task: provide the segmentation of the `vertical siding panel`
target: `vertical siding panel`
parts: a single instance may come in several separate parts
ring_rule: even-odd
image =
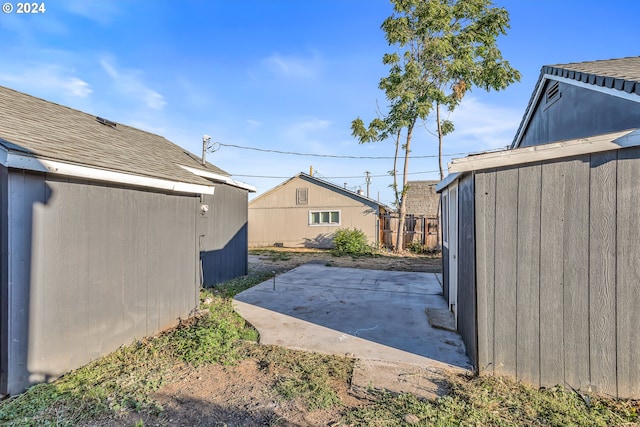
[[[33,238],[34,246],[33,256],[37,274],[32,279],[31,285],[32,291],[31,317],[38,320],[29,331],[31,335],[40,337],[30,349],[30,356],[38,355],[36,361],[30,357],[29,364],[33,380],[44,381],[51,371],[58,371],[66,366],[69,358],[68,349],[73,347],[70,337],[69,329],[73,324],[73,319],[67,319],[67,313],[73,297],[79,290],[79,284],[68,282],[65,256],[60,248],[73,245],[65,231],[64,223],[65,203],[62,196],[62,192],[57,190],[57,182],[45,183],[43,177],[37,177],[42,182],[37,185],[43,190],[42,199],[47,202],[34,204]],[[61,281],[69,284],[60,288],[49,285],[54,281]],[[77,353],[82,352],[81,347]]]
[[[458,321],[457,325],[468,354],[474,365],[478,366],[477,355],[477,332],[475,268],[474,197],[474,179],[473,174],[467,174],[461,180],[458,188],[459,202],[459,230],[458,239],[459,243],[458,250],[459,257],[458,292]]]
[[[164,263],[168,263],[169,260],[160,260],[160,246],[162,243],[160,236],[163,231],[164,233],[163,224],[160,219],[163,211],[167,208],[163,202],[164,195],[160,194],[146,194],[144,198],[145,202],[143,208],[146,213],[145,219],[147,223],[146,234],[147,239],[146,252],[141,261],[147,263],[147,300],[148,304],[146,324],[148,333],[152,334],[163,326],[169,326],[170,321],[168,320],[166,325],[161,325],[160,313],[164,313],[166,319],[173,319],[173,313],[171,309],[170,301],[173,296],[169,293],[171,290],[167,283],[170,272],[166,270]],[[161,290],[168,288],[164,299],[159,298]],[[163,273],[165,277],[161,276]]]
[[[477,314],[478,336],[477,344],[478,348],[478,372],[484,372],[493,373],[493,364],[494,290],[494,247],[495,221],[496,171],[492,170],[487,172],[480,172],[475,175],[476,195],[475,214],[476,228],[476,257],[477,279]]]
[[[539,385],[540,376],[539,361],[539,296],[540,215],[541,195],[541,164],[521,167],[519,171],[518,190],[518,208],[517,219],[518,223],[517,256],[517,321],[516,325],[517,341],[517,378],[532,384]]]
[[[564,204],[564,165],[562,161],[546,163],[542,165],[541,181],[542,185],[540,232],[541,249],[540,256],[540,382],[542,386],[552,386],[562,382],[560,379],[564,378],[564,330],[562,326],[564,322],[563,303],[563,259],[564,247],[563,242]]]
[[[7,352],[7,384],[8,392],[12,394],[21,392],[20,388],[28,379],[28,371],[26,361],[29,349],[29,336],[30,320],[29,316],[30,290],[29,285],[31,280],[30,275],[32,258],[32,204],[37,200],[37,196],[27,184],[25,173],[10,173],[8,178],[9,204],[8,218],[10,222],[9,227],[9,247],[8,296],[8,338],[6,344],[9,348]]]
[[[516,292],[517,212],[517,197],[518,169],[504,169],[497,171],[496,184],[496,219],[495,268],[494,341],[494,369],[496,374],[503,374],[514,375],[516,371]]]
[[[9,217],[9,178],[8,169],[0,164],[0,394],[8,394],[8,382],[9,368],[8,364],[9,340],[9,303],[8,299],[9,283]]]
[[[123,245],[122,249],[123,263],[123,297],[124,301],[123,320],[123,326],[129,337],[142,338],[147,335],[146,326],[146,301],[145,280],[146,270],[142,275],[136,274],[141,268],[138,255],[140,250],[140,228],[144,222],[145,214],[141,212],[135,201],[139,196],[138,192],[129,191],[124,193],[123,198],[124,217],[123,222]]]
[[[42,176],[17,172],[11,175],[10,186],[10,218],[12,222],[10,226],[10,247],[11,267],[9,281],[9,303],[11,308],[9,320],[10,335],[8,345],[10,346],[9,375],[10,380],[9,393],[21,392],[19,386],[35,374],[39,376],[46,373],[42,367],[42,358],[32,352],[32,348],[42,348],[47,337],[34,335],[33,330],[41,331],[47,326],[42,311],[46,305],[46,274],[41,268],[37,268],[45,259],[45,254],[42,234],[46,231],[43,217],[35,211],[41,209],[46,200],[45,184]]]
[[[107,230],[108,238],[105,243],[107,244],[107,256],[104,261],[109,272],[108,280],[106,284],[114,295],[113,300],[114,307],[111,322],[113,332],[113,340],[112,345],[114,349],[121,345],[122,342],[130,342],[131,336],[127,334],[127,329],[125,325],[125,283],[123,279],[124,265],[123,253],[125,248],[123,192],[120,188],[106,187],[102,189],[105,193],[106,197],[106,205],[105,210],[107,213],[106,221],[104,225]],[[117,318],[114,313],[118,313]]]
[[[91,244],[88,238],[88,220],[86,211],[74,208],[75,204],[88,202],[85,189],[78,182],[64,182],[64,184],[48,181],[53,193],[60,197],[64,212],[63,216],[66,237],[63,246],[65,252],[55,247],[56,251],[65,254],[66,275],[61,279],[75,289],[70,295],[65,316],[67,320],[70,345],[74,348],[69,362],[73,366],[78,366],[84,363],[89,359],[88,351],[88,344],[91,340],[87,327],[79,327],[75,325],[88,325],[90,321],[90,307],[89,298],[93,299],[93,295],[89,293],[89,265],[86,261],[86,256],[90,251]],[[75,307],[69,311],[68,307]]]
[[[589,155],[566,161],[565,180],[565,217],[563,234],[564,242],[564,320],[565,380],[568,385],[577,389],[586,389],[589,384],[589,271],[588,267],[589,227],[589,183],[590,161]]]
[[[624,398],[633,397],[637,398],[640,394],[640,340],[638,336],[638,325],[640,325],[640,293],[639,289],[640,277],[640,220],[639,214],[640,210],[640,159],[640,148],[627,148],[619,151],[617,179],[618,183],[617,200],[617,308],[617,336],[618,340],[617,353],[618,396]]]
[[[590,350],[591,382],[595,391],[615,396],[617,392],[616,379],[616,312],[615,305],[616,257],[615,253],[616,241],[616,151],[591,155],[590,214],[589,233],[591,237],[589,251],[589,288]]]

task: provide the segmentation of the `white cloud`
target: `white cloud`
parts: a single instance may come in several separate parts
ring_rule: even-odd
[[[65,3],[66,9],[71,13],[82,16],[103,25],[106,25],[113,21],[119,12],[118,7],[114,1],[106,0],[95,1],[79,0],[67,0]]]
[[[107,59],[103,59],[99,61],[103,68],[112,79],[117,90],[122,93],[135,96],[138,100],[142,102],[148,107],[152,109],[159,110],[165,107],[167,103],[162,95],[144,84],[141,77],[142,73],[138,70],[119,70]]]
[[[471,145],[471,151],[476,151],[503,148],[511,143],[522,117],[522,111],[483,103],[475,98],[466,98],[451,115],[450,119],[454,122],[455,131],[445,139],[464,141],[464,146],[467,150]]]
[[[314,136],[320,131],[326,129],[331,125],[331,121],[315,118],[291,124],[285,129],[283,133],[287,138],[293,142],[302,142],[307,141]]]
[[[29,89],[43,89],[49,92],[56,92],[65,97],[72,96],[70,97],[87,98],[93,91],[87,82],[75,76],[71,75],[71,71],[63,68],[57,65],[47,64],[35,64],[12,73],[0,74],[0,81],[6,82],[21,86],[28,86]]]
[[[317,54],[310,57],[306,57],[285,56],[278,53],[275,53],[265,59],[264,62],[269,69],[276,74],[291,78],[312,78],[317,76],[321,70],[322,66],[322,62]]]
[[[208,93],[205,88],[200,85],[195,84],[190,80],[183,76],[179,76],[175,79],[180,90],[180,101],[191,107],[201,109],[212,105],[213,96]]]
[[[261,122],[251,119],[246,119],[246,123],[248,124],[249,128],[253,129],[261,126]]]

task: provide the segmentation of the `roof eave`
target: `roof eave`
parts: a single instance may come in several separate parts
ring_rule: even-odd
[[[589,137],[538,145],[517,148],[457,159],[453,159],[448,166],[449,174],[510,166],[518,164],[536,162],[619,149],[629,147],[640,146],[640,131],[636,129],[615,132]]]
[[[256,187],[246,183],[234,180],[229,176],[222,175],[200,169],[182,165],[178,165],[182,168],[198,176],[205,178],[211,179],[211,180],[227,184],[234,187],[240,188],[246,190],[250,192],[255,192],[257,191]]]
[[[57,160],[47,159],[0,149],[0,164],[8,168],[25,170],[60,175],[106,182],[151,188],[174,192],[198,194],[214,194],[215,187],[211,186],[152,177],[132,174],[74,164]]]

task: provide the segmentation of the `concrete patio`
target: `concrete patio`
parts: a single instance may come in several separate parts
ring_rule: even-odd
[[[234,300],[235,310],[259,331],[261,344],[272,344],[294,349],[352,357],[357,359],[353,380],[353,387],[373,387],[398,392],[410,391],[428,398],[443,393],[443,378],[452,373],[469,373],[471,366],[460,337],[457,333],[431,327],[425,309],[446,310],[447,305],[442,296],[438,276],[433,273],[402,272],[328,267],[322,264],[308,263],[238,294]]]

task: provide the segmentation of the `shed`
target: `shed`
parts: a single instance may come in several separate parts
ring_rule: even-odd
[[[18,394],[28,385],[54,378],[137,339],[152,335],[175,324],[197,308],[202,276],[206,282],[245,273],[247,268],[246,230],[247,194],[253,187],[236,182],[225,172],[210,164],[202,165],[199,159],[162,137],[0,86],[0,307],[0,394]]]
[[[249,201],[249,245],[253,247],[280,245],[287,247],[331,248],[334,233],[339,228],[357,228],[365,233],[369,242],[378,245],[380,238],[380,215],[388,211],[386,206],[374,200],[325,180],[302,172]]]
[[[449,164],[449,176],[437,186],[442,198],[444,291],[457,320],[457,327],[479,373],[508,375],[537,386],[567,385],[577,390],[591,391],[623,398],[640,398],[640,341],[638,337],[640,289],[640,130],[640,57],[544,66],[511,148],[507,150],[455,159]]]

